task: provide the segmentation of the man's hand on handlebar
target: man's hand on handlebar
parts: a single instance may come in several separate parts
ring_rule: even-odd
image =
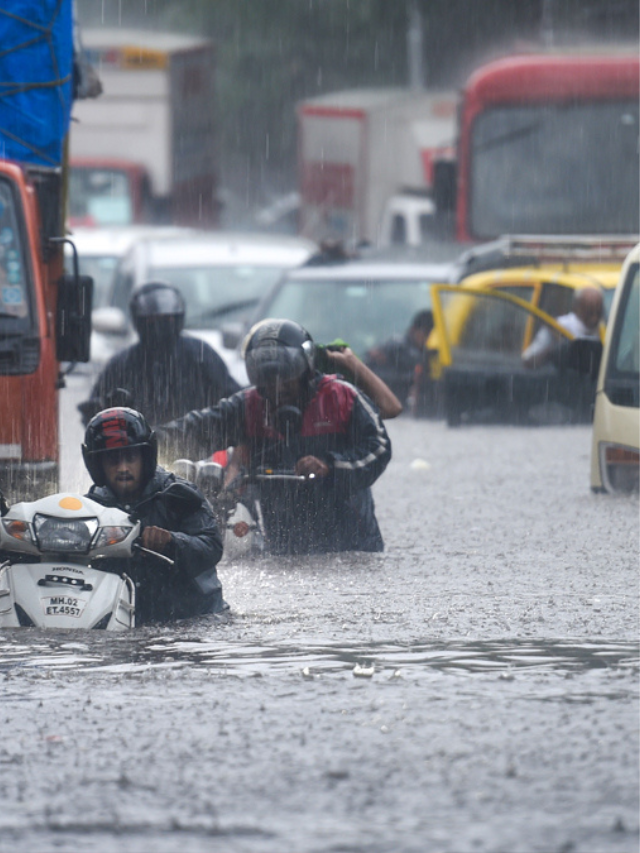
[[[172,536],[170,532],[162,528],[154,526],[144,527],[141,537],[142,546],[158,553],[164,553],[167,547],[172,540]]]
[[[297,461],[295,468],[295,474],[308,477],[308,476],[312,475],[316,477],[326,477],[329,473],[329,467],[320,459],[314,456],[309,455],[301,458]]]

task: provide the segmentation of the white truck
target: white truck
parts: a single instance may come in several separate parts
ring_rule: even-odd
[[[218,215],[214,96],[214,46],[209,40],[188,36],[123,29],[98,28],[82,31],[82,46],[89,61],[97,71],[103,90],[99,98],[75,102],[70,140],[69,224],[74,225],[126,225],[136,222],[160,222],[184,225],[211,226],[217,223]]]
[[[298,105],[298,133],[300,206],[300,233],[317,241],[339,240],[351,245],[365,242],[380,246],[399,244],[418,245],[434,231],[435,206],[430,196],[435,161],[453,156],[457,99],[455,92],[416,92],[405,89],[356,89],[321,96],[304,101]]]

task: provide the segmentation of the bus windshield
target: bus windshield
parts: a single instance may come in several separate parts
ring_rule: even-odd
[[[563,105],[500,106],[486,110],[474,122],[471,135],[470,190],[470,230],[475,238],[492,238],[506,233],[569,234],[631,234],[640,230],[638,136],[639,108],[636,100],[610,102],[574,102]]]
[[[18,219],[16,211],[15,197],[10,182],[0,178],[0,336],[22,333],[31,329],[32,323],[31,295],[29,281],[30,270],[26,264],[21,230],[18,226]]]

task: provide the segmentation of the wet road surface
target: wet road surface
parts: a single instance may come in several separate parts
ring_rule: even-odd
[[[590,427],[448,429],[443,423],[400,419],[388,424],[395,456],[374,491],[387,551],[377,555],[349,554],[299,559],[239,558],[229,551],[219,569],[231,615],[116,635],[15,630],[0,633],[0,680],[3,740],[0,746],[0,851],[237,851],[241,853],[429,851],[436,853],[636,853],[638,849],[639,762],[638,723],[638,499],[595,496],[588,489]],[[68,483],[83,479],[71,440],[66,455]]]

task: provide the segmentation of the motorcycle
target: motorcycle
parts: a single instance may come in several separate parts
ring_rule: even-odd
[[[233,474],[221,464],[207,460],[195,461],[180,458],[173,463],[172,469],[175,474],[195,484],[211,504],[219,526],[224,535],[225,550],[230,550],[235,557],[264,551],[266,538],[265,524],[260,499],[260,487],[268,483],[272,485],[278,483],[295,489],[314,480],[314,475],[302,476],[289,469],[278,469],[261,466],[250,472],[240,469]]]
[[[135,585],[125,572],[108,571],[99,565],[108,559],[130,560],[137,551],[148,552],[172,565],[171,559],[144,548],[138,541],[141,531],[141,523],[119,509],[106,507],[86,497],[68,493],[59,493],[31,502],[18,503],[9,508],[5,504],[0,524],[0,628],[33,626],[41,628],[127,630],[135,627]]]

